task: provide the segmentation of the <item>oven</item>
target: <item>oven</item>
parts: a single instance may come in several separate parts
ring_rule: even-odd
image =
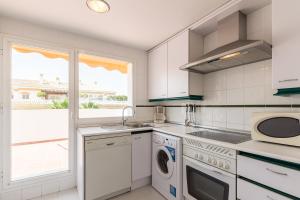
[[[225,171],[209,165],[187,156],[183,156],[183,193],[186,199],[191,200],[236,200],[236,175],[230,173]]]

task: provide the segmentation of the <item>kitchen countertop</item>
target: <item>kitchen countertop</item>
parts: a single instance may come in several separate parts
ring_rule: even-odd
[[[221,146],[249,153],[255,154],[272,158],[300,164],[300,147],[294,147],[282,145],[256,141],[251,140],[251,141],[244,142],[239,144],[234,144],[198,137],[190,135],[186,133],[195,132],[201,130],[201,128],[191,127],[187,127],[183,125],[172,124],[170,123],[166,123],[164,124],[152,124],[152,127],[133,128],[118,130],[109,130],[104,128],[98,127],[94,127],[78,128],[78,134],[85,137],[91,136],[95,136],[128,132],[141,131],[149,130],[150,131],[156,131],[179,137],[186,138],[194,139],[199,141]]]

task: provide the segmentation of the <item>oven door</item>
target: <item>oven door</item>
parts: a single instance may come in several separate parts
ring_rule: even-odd
[[[190,200],[236,200],[236,175],[234,175],[229,173],[210,166],[195,160],[185,156],[183,158],[183,165],[184,169],[183,178],[183,193],[186,198]]]

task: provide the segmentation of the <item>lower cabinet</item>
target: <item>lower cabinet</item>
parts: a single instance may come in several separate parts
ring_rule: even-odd
[[[240,155],[237,156],[237,168],[238,182],[237,187],[238,199],[243,200],[252,200],[256,199],[267,200],[281,200],[296,199],[300,199],[300,192],[299,188],[300,182],[300,165],[296,163],[292,163],[263,156],[240,152]]]
[[[238,178],[237,181],[237,199],[242,200],[292,200],[292,198],[289,198],[273,191],[267,189],[259,186],[253,183],[251,183],[245,180]]]
[[[151,180],[151,161],[152,159],[151,152],[152,144],[151,146],[152,140],[152,132],[138,132],[132,134],[132,188],[134,189],[149,184]]]

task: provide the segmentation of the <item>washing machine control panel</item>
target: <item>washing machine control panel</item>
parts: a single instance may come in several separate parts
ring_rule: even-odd
[[[171,138],[163,136],[164,135],[153,134],[153,139],[152,139],[154,143],[170,147],[175,148],[176,148],[176,143],[177,141]]]

